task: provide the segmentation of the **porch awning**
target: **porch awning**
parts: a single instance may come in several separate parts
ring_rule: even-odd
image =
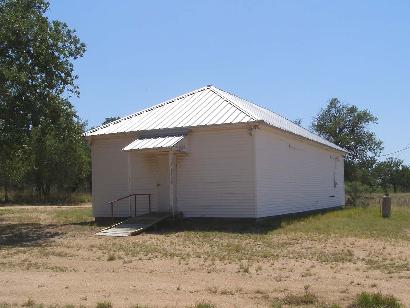
[[[184,136],[165,136],[167,137],[147,138],[141,139],[137,139],[122,149],[122,150],[127,151],[140,151],[147,150],[168,151],[172,150],[181,151],[185,150]]]

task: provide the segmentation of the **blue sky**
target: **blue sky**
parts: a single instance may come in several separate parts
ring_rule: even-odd
[[[105,117],[117,115],[122,116],[211,83],[292,119],[302,118],[304,127],[309,126],[315,114],[333,97],[369,110],[379,118],[379,124],[372,128],[384,142],[385,154],[403,148],[410,143],[410,1],[166,1],[93,1],[71,0],[67,1],[51,1],[49,16],[67,22],[87,45],[87,53],[75,65],[81,92],[80,98],[73,101],[80,116],[92,126],[101,123]],[[410,149],[395,155],[410,165]]]

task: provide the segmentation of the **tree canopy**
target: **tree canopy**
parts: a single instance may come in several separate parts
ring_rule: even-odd
[[[377,117],[371,114],[369,110],[361,110],[356,106],[343,103],[336,98],[332,98],[326,107],[322,109],[314,119],[312,124],[312,128],[317,134],[343,148],[347,150],[345,165],[345,175],[348,180],[358,180],[359,178],[368,176],[368,172],[374,165],[383,148],[382,143],[370,129],[369,125],[377,123]]]
[[[53,177],[65,177],[67,181],[85,171],[88,149],[82,137],[84,123],[78,117],[69,100],[74,96],[79,96],[79,89],[76,83],[77,76],[74,71],[73,60],[83,56],[86,48],[76,34],[75,30],[71,29],[64,22],[48,19],[45,14],[49,7],[49,3],[43,0],[0,0],[0,163],[0,180],[6,189],[12,184],[21,184],[22,180],[33,180],[40,193],[47,193],[47,186],[55,185],[60,182]],[[77,174],[67,177],[68,169],[76,170]],[[68,164],[72,157],[76,157],[75,166]],[[55,174],[50,178],[53,169]]]
[[[390,157],[384,161],[377,162],[372,172],[376,181],[376,184],[380,186],[384,190],[385,194],[389,192],[389,187],[392,186],[394,192],[397,192],[398,186],[405,186],[405,183],[402,182],[402,176],[405,175],[404,178],[406,177],[405,172],[405,166],[403,166],[403,161],[399,159]]]
[[[120,117],[116,116],[112,116],[114,117],[106,117],[102,124],[100,125],[104,125],[109,123],[120,119]]]

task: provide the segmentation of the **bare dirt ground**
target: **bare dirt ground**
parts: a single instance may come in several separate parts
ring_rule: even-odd
[[[95,307],[97,303],[110,302],[115,307],[130,307],[138,305],[152,307],[191,307],[200,302],[212,303],[217,307],[270,307],[282,299],[293,295],[314,294],[316,300],[311,303],[289,302],[290,306],[301,305],[325,307],[335,303],[346,308],[361,291],[391,294],[398,298],[404,306],[410,306],[410,224],[405,232],[394,228],[398,225],[406,226],[410,218],[410,212],[406,209],[396,221],[391,221],[391,235],[383,229],[368,233],[349,227],[338,226],[337,220],[344,216],[361,221],[367,214],[355,213],[327,214],[280,227],[237,230],[226,229],[216,230],[209,228],[198,230],[189,225],[184,227],[166,226],[138,236],[123,238],[110,238],[94,236],[101,227],[95,226],[90,215],[89,205],[72,207],[30,206],[0,208],[0,303],[22,305],[30,299],[36,303]],[[325,228],[327,221],[326,215],[330,215],[330,224]]]

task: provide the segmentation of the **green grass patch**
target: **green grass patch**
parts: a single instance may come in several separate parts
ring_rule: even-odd
[[[185,235],[193,237],[215,239],[222,237],[230,237],[231,235],[252,236],[260,236],[266,238],[266,235],[285,234],[316,234],[328,236],[338,235],[368,238],[408,239],[410,226],[410,206],[393,206],[391,218],[382,218],[378,206],[374,204],[365,208],[344,207],[343,209],[320,213],[292,216],[287,216],[269,219],[259,223],[242,221],[238,222],[188,220],[184,222],[182,227],[171,226],[168,231],[183,231]],[[242,242],[235,242],[227,241],[225,247],[233,252],[242,250],[247,245]]]
[[[371,293],[363,292],[357,296],[355,302],[349,307],[354,308],[398,308],[402,307],[399,300],[393,296],[391,295],[384,295],[380,293]]]
[[[56,209],[53,214],[53,218],[54,218],[56,222],[63,223],[81,223],[94,221],[94,219],[92,215],[92,209],[90,208],[73,208],[71,209]]]
[[[97,303],[96,308],[111,308],[113,307],[111,303],[112,302],[106,301],[105,302],[101,302]]]
[[[216,308],[216,306],[214,304],[206,302],[198,302],[200,303],[195,304],[194,308]]]
[[[393,207],[391,218],[382,218],[378,206],[374,205],[366,208],[354,208],[350,207],[326,213],[310,215],[305,217],[297,218],[288,218],[281,222],[281,227],[273,231],[283,233],[311,233],[329,235],[336,235],[366,237],[393,238],[409,238],[406,232],[409,228],[410,222],[410,208],[406,207]]]
[[[61,207],[53,206],[35,207],[37,206],[20,207],[16,206],[16,207],[0,208],[0,216],[3,221],[10,223],[29,223],[68,224],[92,223],[94,220],[91,207]]]

